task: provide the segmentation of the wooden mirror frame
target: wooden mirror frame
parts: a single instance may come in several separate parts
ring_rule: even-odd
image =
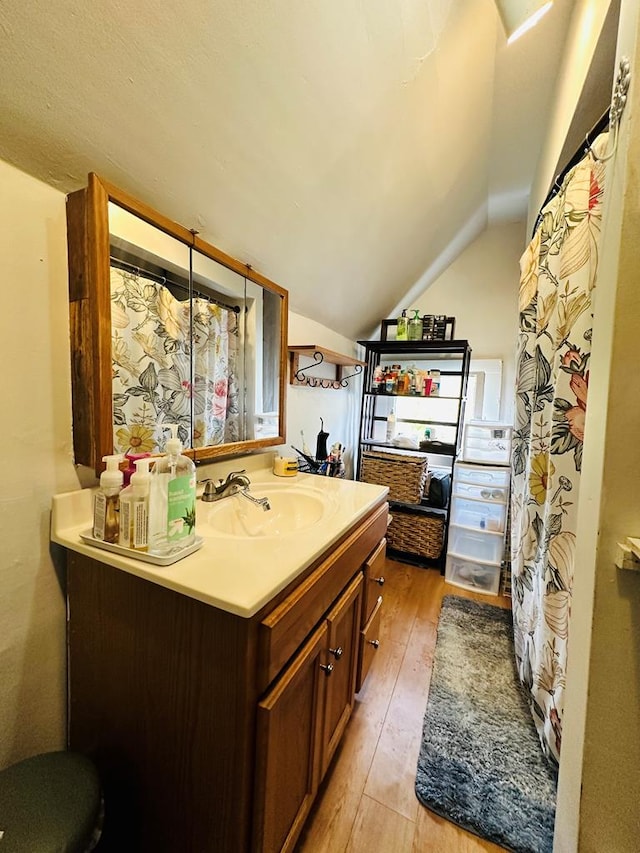
[[[206,242],[195,233],[174,222],[93,173],[88,175],[88,186],[67,196],[67,213],[73,430],[75,463],[91,467],[98,473],[104,469],[102,457],[113,453],[112,353],[111,334],[110,247],[108,204],[112,202],[196,251],[230,269],[281,298],[280,333],[278,435],[186,450],[185,454],[198,462],[283,444],[286,440],[286,401],[285,397],[287,349],[288,292],[251,268]]]

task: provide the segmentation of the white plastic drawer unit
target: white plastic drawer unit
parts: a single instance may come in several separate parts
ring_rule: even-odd
[[[495,488],[509,488],[511,470],[507,467],[494,467],[474,465],[466,465],[463,463],[456,463],[454,479],[456,482],[477,485],[484,487]]]
[[[451,523],[478,530],[497,532],[504,532],[505,528],[507,504],[473,499],[465,499],[457,496],[452,500],[451,513]]]
[[[449,528],[448,555],[476,560],[500,566],[504,554],[504,537],[502,533],[479,531],[451,524]]]
[[[466,498],[471,498],[479,500],[496,501],[503,503],[507,502],[509,491],[507,486],[499,486],[483,485],[464,482],[463,480],[455,480],[453,488],[454,495]]]
[[[454,555],[447,555],[445,577],[446,582],[481,593],[498,595],[500,586],[500,567],[458,557]]]
[[[465,425],[463,444],[463,457],[465,461],[492,464],[490,463],[508,465],[511,457],[512,426],[505,424],[500,424],[492,422],[470,421]]]

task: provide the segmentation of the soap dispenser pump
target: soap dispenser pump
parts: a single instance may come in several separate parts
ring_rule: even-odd
[[[117,542],[119,531],[119,497],[123,482],[123,474],[118,465],[122,460],[122,456],[118,454],[103,456],[102,461],[106,463],[106,468],[100,476],[100,487],[94,498],[94,512],[93,535],[95,539],[111,543]]]
[[[149,552],[154,555],[165,556],[188,547],[195,542],[196,498],[196,470],[193,461],[182,453],[182,444],[177,434],[178,425],[168,425],[171,430],[171,436],[166,443],[166,453],[155,462],[151,476],[149,502]]]

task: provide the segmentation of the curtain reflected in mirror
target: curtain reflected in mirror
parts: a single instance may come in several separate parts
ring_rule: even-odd
[[[178,433],[184,447],[195,449],[277,436],[279,428],[280,335],[281,297],[170,236],[114,204],[109,203],[113,440],[116,453],[163,452],[169,424],[178,424]]]

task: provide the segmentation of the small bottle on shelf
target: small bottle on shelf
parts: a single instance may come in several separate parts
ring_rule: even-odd
[[[407,309],[403,309],[400,317],[397,318],[397,324],[396,339],[399,341],[404,341],[408,339],[407,336]]]
[[[374,370],[372,382],[372,391],[375,393],[380,393],[384,391],[384,375],[382,367],[379,364]]]
[[[395,415],[393,411],[391,411],[387,418],[386,429],[386,442],[390,444],[395,436],[396,420]]]
[[[408,320],[408,341],[420,341],[422,338],[422,320],[419,314],[419,309],[414,309],[414,316]]]

